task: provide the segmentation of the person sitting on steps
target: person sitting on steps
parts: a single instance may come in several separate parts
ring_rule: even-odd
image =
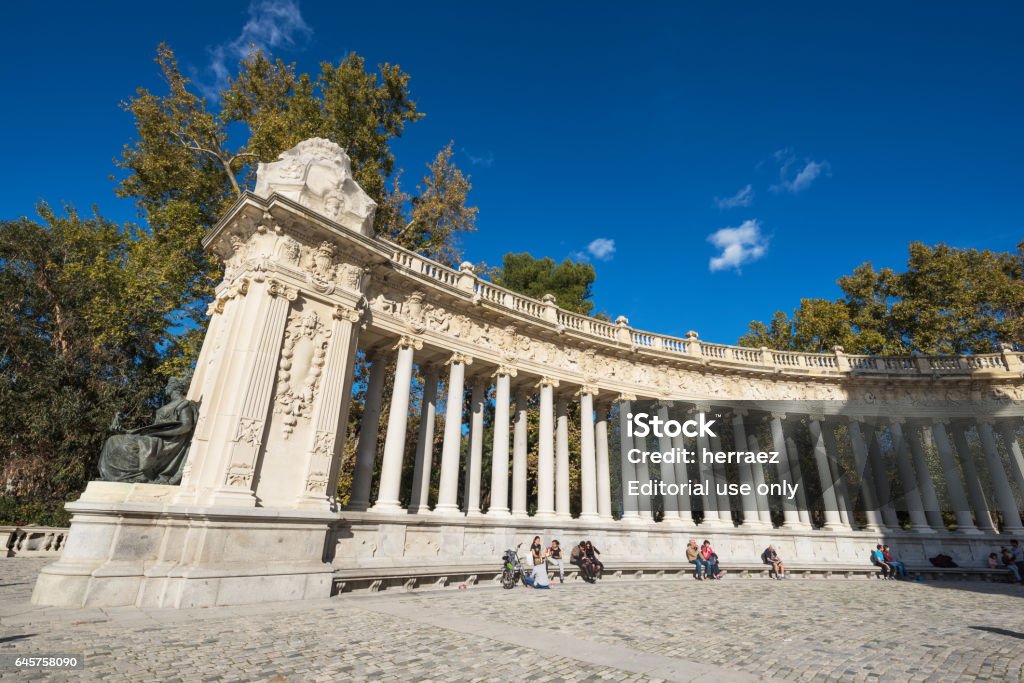
[[[889,545],[883,543],[882,548],[882,552],[884,560],[893,569],[894,573],[898,575],[899,578],[906,578],[907,572],[905,565],[902,561],[895,560]]]
[[[875,550],[871,552],[871,563],[881,569],[882,578],[887,580],[895,578],[895,569],[888,563],[885,560],[881,544],[878,544]]]
[[[592,566],[586,556],[586,551],[585,542],[581,541],[578,545],[574,546],[570,554],[570,563],[574,565],[578,566],[580,575],[583,580],[589,583],[594,583],[593,570]]]
[[[769,576],[771,577],[774,573],[774,578],[779,579],[785,578],[785,569],[784,564],[773,546],[769,545],[762,554],[761,558],[764,564],[770,565]]]

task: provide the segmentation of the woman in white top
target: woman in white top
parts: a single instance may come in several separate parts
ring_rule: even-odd
[[[548,552],[542,545],[540,537],[536,536],[531,546],[531,556],[533,565],[532,572],[532,584],[534,588],[541,588],[546,589],[550,587],[550,583],[547,572],[546,563]]]

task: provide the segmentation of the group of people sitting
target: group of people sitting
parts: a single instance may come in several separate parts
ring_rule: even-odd
[[[565,569],[564,565],[565,557],[560,543],[556,538],[547,549],[542,544],[540,536],[536,536],[530,547],[532,570],[526,577],[527,586],[545,589],[551,587],[547,571],[548,563],[559,569],[559,583],[564,583]],[[600,553],[591,541],[585,540],[572,547],[568,559],[570,564],[577,566],[581,578],[588,583],[592,583],[601,578],[605,565],[599,559]]]
[[[877,544],[876,549],[871,552],[871,562],[879,568],[883,579],[891,580],[899,578],[906,578],[907,574],[906,568],[903,562],[895,559],[889,545]]]
[[[989,569],[994,569],[1005,568],[1009,573],[1014,582],[1024,584],[1024,549],[1017,539],[1012,539],[1009,548],[1005,546],[1001,547],[999,555],[995,553],[991,553],[988,558]]]
[[[696,540],[690,539],[686,551],[687,561],[695,565],[694,578],[698,580],[714,580],[721,579],[722,575],[719,566],[719,559],[708,540],[704,541],[702,545],[698,547]]]

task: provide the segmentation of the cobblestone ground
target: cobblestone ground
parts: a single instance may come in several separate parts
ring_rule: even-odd
[[[74,611],[34,608],[28,602],[36,572],[46,562],[32,559],[0,559],[0,654],[84,654],[85,669],[67,672],[0,670],[0,678],[26,680],[184,681],[513,680],[751,680],[852,681],[1021,680],[1024,675],[1024,588],[1005,584],[884,582],[871,580],[728,580],[723,582],[610,580],[596,585],[556,585],[549,591],[484,587],[341,597],[310,602],[191,610],[86,609]]]

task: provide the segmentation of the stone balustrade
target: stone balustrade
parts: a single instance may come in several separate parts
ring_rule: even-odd
[[[6,557],[58,557],[62,551],[69,529],[45,527],[24,527],[0,526],[0,537],[5,538]]]

